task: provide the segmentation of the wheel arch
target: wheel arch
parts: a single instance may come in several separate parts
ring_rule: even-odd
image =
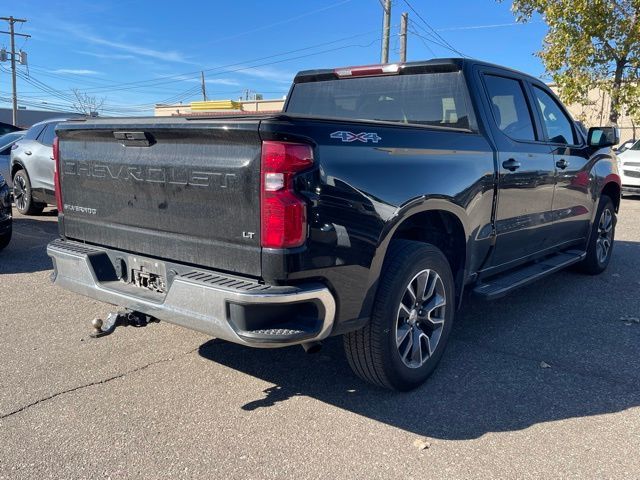
[[[619,211],[621,195],[621,187],[619,183],[613,180],[609,180],[609,181],[605,183],[601,190],[601,195],[607,195],[612,201],[614,205],[616,213]]]
[[[456,296],[458,303],[462,296],[468,262],[468,254],[467,241],[469,237],[469,231],[466,212],[463,208],[447,199],[433,198],[413,202],[399,209],[393,217],[386,224],[381,235],[369,272],[369,289],[363,306],[362,317],[369,317],[385,259],[391,242],[396,239],[412,240],[432,244],[442,250],[452,268],[456,290]]]
[[[11,163],[10,170],[12,180],[15,174],[18,170],[24,170],[28,177],[28,173],[26,168],[22,162],[18,160],[15,160]]]

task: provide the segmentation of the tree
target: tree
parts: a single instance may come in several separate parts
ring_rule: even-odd
[[[73,108],[78,112],[88,116],[97,116],[105,101],[105,98],[99,98],[94,96],[90,96],[85,93],[80,92],[77,88],[72,90],[76,99],[73,103]]]
[[[548,33],[544,39],[543,48],[537,54],[542,60],[548,73],[559,87],[561,98],[568,103],[581,103],[586,101],[589,90],[598,87],[610,95],[609,123],[617,125],[621,112],[637,117],[640,115],[640,24],[640,0],[513,0],[512,9],[518,21],[526,22],[536,13],[540,14],[548,25]]]

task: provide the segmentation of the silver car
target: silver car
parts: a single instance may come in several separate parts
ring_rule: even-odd
[[[33,125],[26,133],[23,138],[13,145],[11,153],[11,174],[13,181],[14,200],[16,208],[22,215],[32,215],[40,213],[49,204],[55,205],[54,178],[54,164],[52,147],[55,136],[55,129],[58,123],[65,121],[66,119],[57,118],[44,121]]]
[[[12,178],[10,174],[10,159],[11,149],[14,143],[21,139],[25,135],[25,131],[18,131],[14,132],[8,133],[0,136],[0,174],[5,180],[7,185],[12,189]]]

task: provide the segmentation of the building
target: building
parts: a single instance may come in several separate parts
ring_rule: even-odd
[[[599,89],[592,89],[588,95],[588,101],[581,104],[573,104],[566,106],[575,120],[580,121],[587,127],[606,126],[609,122],[609,111],[611,100],[609,94]],[[620,138],[622,143],[628,140],[635,139],[640,135],[640,130],[636,131],[640,125],[636,124],[632,117],[621,114],[618,120],[618,126],[620,130]],[[557,93],[557,88],[552,84],[549,86]]]
[[[161,104],[156,104],[154,110],[155,116],[186,116],[209,115],[213,113],[272,113],[282,111],[285,99],[271,99],[269,100],[253,100],[243,101],[223,100],[192,102],[188,104],[175,104],[171,105]]]
[[[17,126],[23,128],[28,128],[34,124],[50,118],[71,117],[82,116],[77,113],[58,111],[46,111],[23,109],[18,109],[17,116]],[[4,123],[13,124],[12,109],[4,108],[0,108],[0,122]]]

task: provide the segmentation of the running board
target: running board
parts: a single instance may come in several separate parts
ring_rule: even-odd
[[[542,260],[511,271],[507,273],[495,276],[480,283],[473,289],[473,292],[487,300],[492,300],[500,298],[508,294],[514,290],[538,280],[578,262],[585,258],[587,252],[575,250],[571,250],[554,255]]]

